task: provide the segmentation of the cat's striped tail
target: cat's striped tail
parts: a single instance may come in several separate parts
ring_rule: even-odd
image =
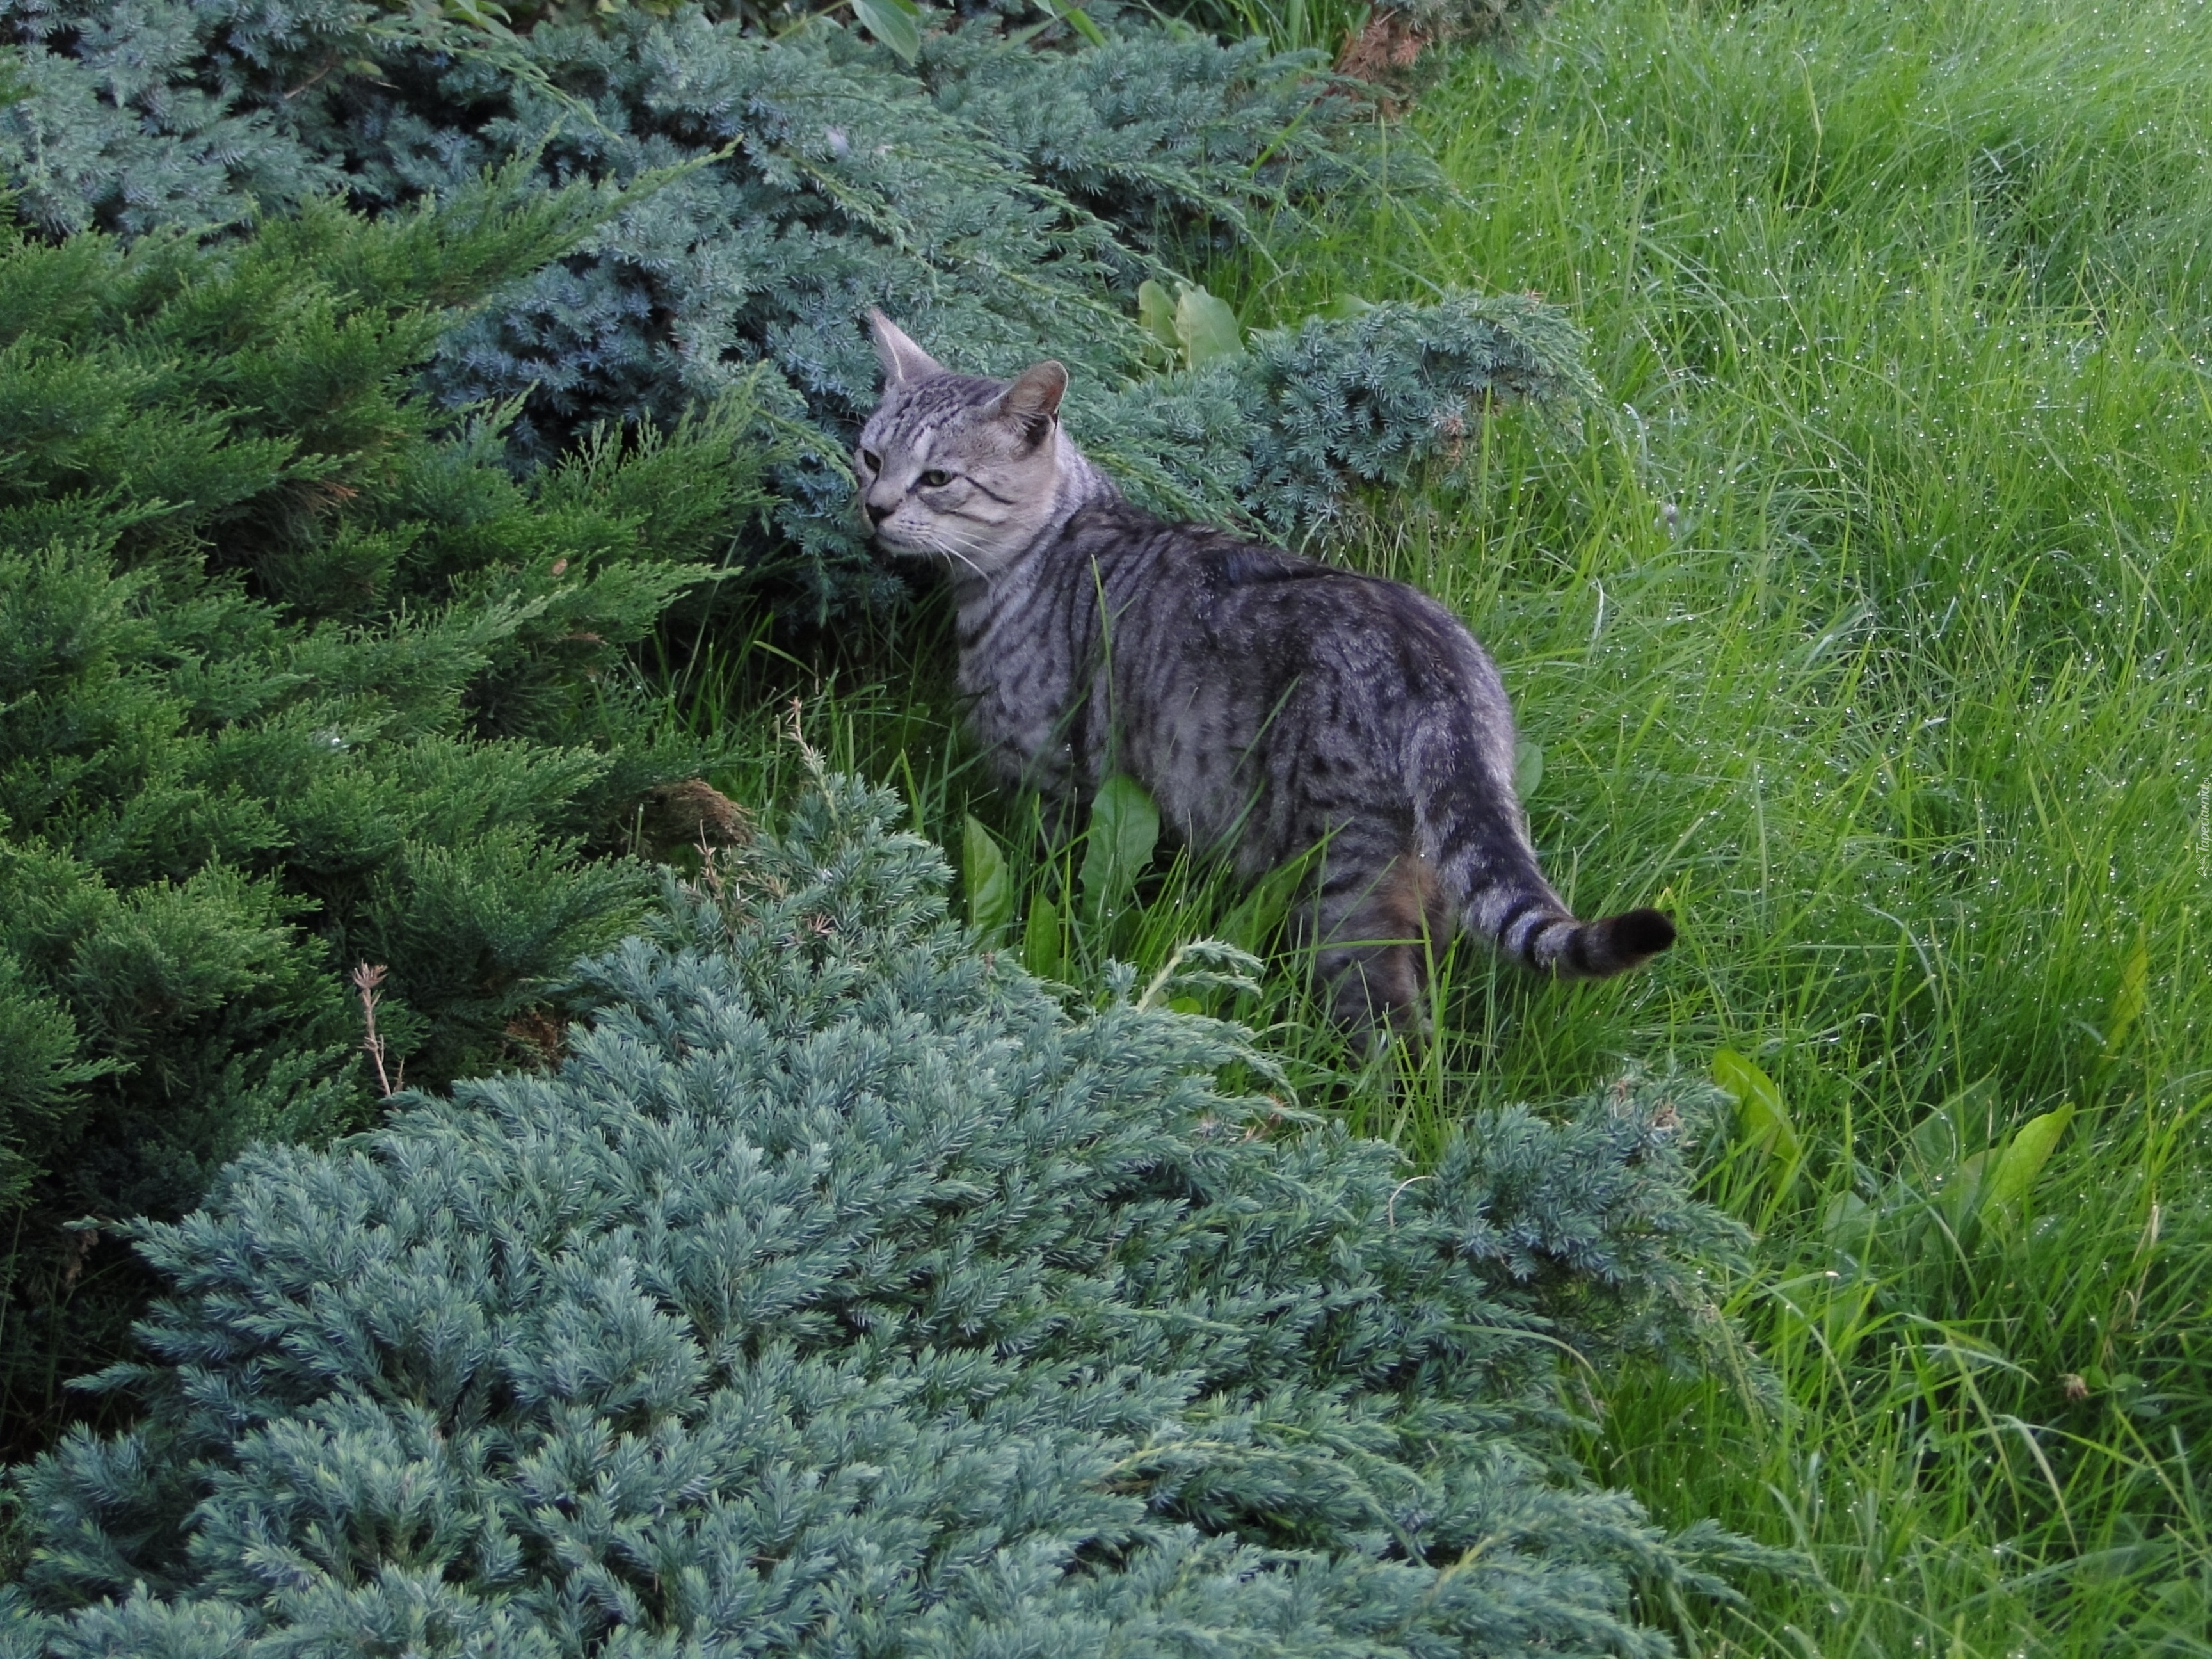
[[[1659,910],[1638,907],[1590,923],[1577,920],[1541,873],[1502,754],[1486,754],[1476,736],[1462,731],[1416,738],[1412,769],[1417,827],[1444,896],[1464,928],[1490,939],[1500,954],[1534,970],[1565,978],[1604,978],[1633,969],[1675,942],[1674,921]]]

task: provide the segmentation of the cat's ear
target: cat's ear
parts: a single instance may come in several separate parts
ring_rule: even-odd
[[[999,402],[995,413],[1021,425],[1029,441],[1034,445],[1048,434],[1069,380],[1066,369],[1059,362],[1048,360],[1030,366],[1008,388]]]
[[[944,374],[947,371],[878,309],[871,309],[869,315],[874,347],[884,373],[887,386],[915,382]]]

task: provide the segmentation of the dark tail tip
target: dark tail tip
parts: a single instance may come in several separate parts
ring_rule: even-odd
[[[1650,908],[1639,908],[1614,915],[1602,923],[1607,948],[1607,954],[1619,962],[1621,969],[1634,966],[1649,957],[1668,950],[1675,941],[1678,933],[1671,919],[1662,913]]]

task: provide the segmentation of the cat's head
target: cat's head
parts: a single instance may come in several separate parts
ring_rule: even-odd
[[[1058,510],[1065,448],[1057,416],[1068,375],[1056,361],[1036,363],[1012,382],[952,374],[879,312],[871,312],[873,339],[885,375],[883,400],[862,428],[855,457],[860,507],[878,544],[893,554],[941,559],[957,573],[987,576],[1030,545]]]

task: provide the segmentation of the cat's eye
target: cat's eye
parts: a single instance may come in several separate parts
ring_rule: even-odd
[[[872,471],[881,471],[881,458],[872,450],[863,449],[860,453],[860,459],[864,465]]]
[[[925,487],[934,489],[943,487],[951,482],[951,475],[943,470],[933,469],[925,471],[921,475],[919,482]]]

